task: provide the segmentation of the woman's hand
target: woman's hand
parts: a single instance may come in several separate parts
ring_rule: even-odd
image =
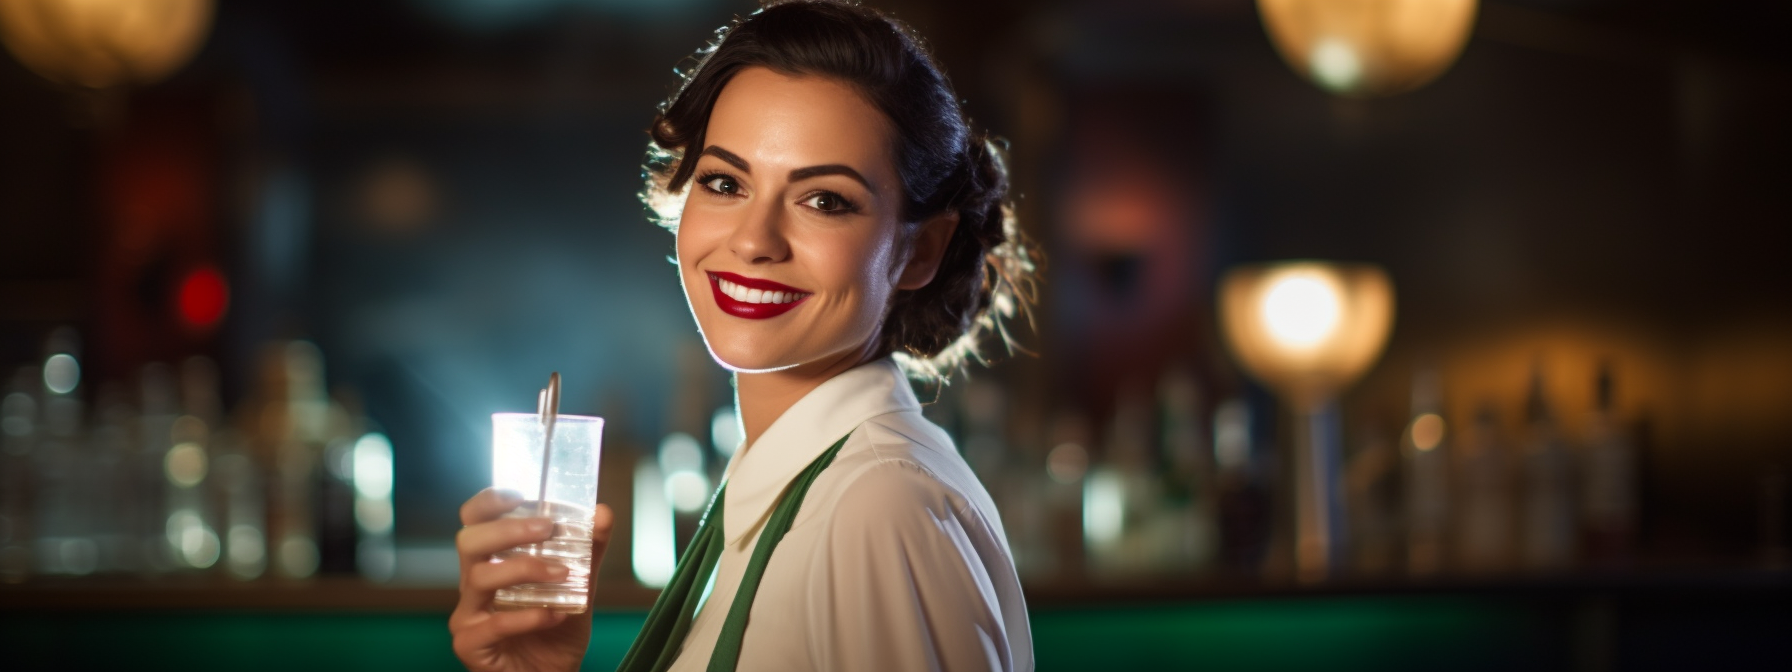
[[[464,527],[455,539],[460,561],[460,599],[449,621],[455,653],[471,672],[576,671],[585,655],[591,632],[590,594],[595,593],[596,573],[611,534],[614,513],[605,505],[598,505],[593,513],[592,580],[585,613],[571,616],[542,608],[511,611],[492,611],[496,590],[524,583],[562,581],[566,575],[566,568],[529,556],[510,557],[501,563],[489,562],[494,554],[524,544],[543,541],[552,536],[553,525],[547,518],[500,518],[522,502],[515,494],[487,488],[469,499],[460,510]]]

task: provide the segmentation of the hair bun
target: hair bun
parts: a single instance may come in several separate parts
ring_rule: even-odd
[[[1029,239],[1021,231],[1008,198],[1009,178],[1006,154],[998,139],[976,135],[965,153],[966,183],[951,207],[960,213],[959,224],[935,282],[914,292],[915,304],[931,299],[929,289],[937,287],[943,294],[969,297],[962,312],[956,311],[956,328],[951,337],[924,341],[925,348],[907,347],[897,353],[898,360],[914,375],[944,380],[972,360],[987,363],[981,345],[992,334],[1010,353],[1017,345],[1006,324],[1015,317],[1031,317],[1026,312],[1035,301],[1039,258]],[[891,322],[896,321],[904,302],[899,298],[897,309],[892,311]],[[950,303],[952,296],[936,297]]]

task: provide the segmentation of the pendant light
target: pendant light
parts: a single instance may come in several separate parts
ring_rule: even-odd
[[[1341,460],[1337,396],[1376,362],[1391,331],[1394,315],[1394,289],[1386,273],[1374,265],[1310,261],[1290,261],[1233,267],[1223,276],[1218,298],[1220,323],[1231,355],[1249,373],[1276,393],[1299,420],[1300,431],[1295,434],[1292,487],[1294,516],[1293,547],[1297,577],[1305,583],[1329,579],[1340,565],[1342,546]]]
[[[1350,97],[1374,97],[1403,93],[1423,86],[1446,71],[1459,55],[1472,30],[1478,0],[1258,0],[1258,7],[1270,39],[1285,61],[1295,70],[1328,92]]]
[[[0,3],[0,39],[17,59],[34,72],[57,83],[80,88],[99,90],[122,86],[151,84],[164,78],[186,63],[195,54],[209,30],[213,14],[213,0],[6,0]]]

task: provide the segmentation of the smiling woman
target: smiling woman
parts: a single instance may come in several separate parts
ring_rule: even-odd
[[[866,7],[833,2],[785,2],[737,21],[710,50],[652,125],[646,201],[676,237],[677,268],[693,317],[716,363],[734,372],[744,446],[736,451],[691,543],[623,663],[622,670],[824,670],[1033,669],[1032,641],[1025,605],[998,510],[945,433],[923,417],[907,377],[943,379],[976,355],[982,336],[1028,305],[1034,261],[1009,214],[1005,168],[995,144],[970,128],[944,75],[906,27]],[[589,640],[590,617],[490,610],[490,593],[511,584],[554,579],[548,567],[521,557],[494,564],[491,553],[547,535],[529,519],[497,519],[518,501],[488,490],[463,507],[461,602],[451,622],[457,655],[474,670],[573,669]],[[593,555],[601,555],[610,527],[609,511],[600,509],[594,521]]]
[[[799,191],[777,195],[816,214],[836,215],[861,222],[860,227],[895,226],[882,231],[914,267],[890,298],[888,317],[880,321],[873,350],[891,354],[912,377],[942,379],[958,371],[992,333],[1006,344],[1004,322],[1032,303],[1035,260],[1007,205],[1007,170],[997,142],[971,129],[944,74],[905,26],[863,8],[843,8],[831,3],[784,3],[742,22],[699,58],[683,89],[667,103],[650,130],[648,182],[642,196],[663,226],[677,232],[686,217],[702,214],[703,197],[767,195],[765,180]],[[783,146],[745,149],[713,136],[758,128],[762,122]],[[798,150],[827,150],[807,156],[820,164],[757,166],[745,154],[763,149],[787,152],[761,161],[793,161]],[[816,20],[835,13],[877,17],[860,22]],[[762,87],[729,86],[742,74]],[[815,147],[794,145],[806,133]],[[717,357],[725,366],[752,367]],[[725,113],[736,109],[750,113],[737,118]]]
[[[948,211],[906,231],[900,216],[902,191],[889,150],[892,132],[878,111],[848,84],[812,76],[783,74],[758,66],[742,69],[716,99],[678,230],[679,266],[696,319],[717,362],[736,371],[759,372],[806,366],[818,368],[850,367],[879,354],[876,335],[898,289],[916,289],[933,279],[945,241],[957,224],[957,213]],[[802,302],[776,305],[802,309],[742,312],[762,305],[764,291],[802,294]],[[749,290],[744,303],[718,291],[717,300],[701,300],[724,280]]]

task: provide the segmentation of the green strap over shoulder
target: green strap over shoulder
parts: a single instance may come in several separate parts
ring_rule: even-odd
[[[724,485],[713,497],[687,550],[680,558],[673,578],[656,600],[640,633],[618,668],[618,672],[662,672],[669,668],[681,650],[709,578],[714,571],[725,544],[723,522]],[[752,603],[772,553],[790,527],[810,487],[821,472],[829,465],[850,436],[849,432],[818,457],[793,480],[771,514],[760,535],[720,632],[707,668],[711,672],[732,672],[737,665]]]

